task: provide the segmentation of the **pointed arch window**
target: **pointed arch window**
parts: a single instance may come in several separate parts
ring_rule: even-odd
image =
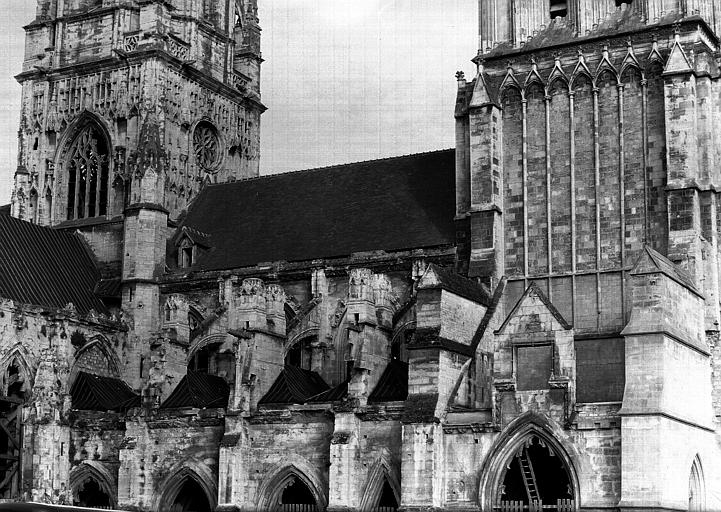
[[[73,142],[69,150],[66,164],[67,168],[68,185],[67,216],[68,220],[88,218],[107,215],[108,200],[109,149],[105,138],[97,126],[89,125],[82,130]]]

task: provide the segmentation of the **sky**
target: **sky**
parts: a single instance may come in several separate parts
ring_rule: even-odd
[[[472,79],[476,68],[470,61],[477,49],[477,0],[284,0],[259,0],[263,59],[261,90],[263,101],[268,108],[261,121],[261,175],[454,147],[455,71],[462,70]],[[34,18],[35,0],[0,0],[4,7],[0,21],[0,204],[8,203],[16,164],[20,90],[13,76],[20,72],[24,46],[23,26]]]

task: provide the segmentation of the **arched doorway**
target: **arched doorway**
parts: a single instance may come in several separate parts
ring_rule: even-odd
[[[110,497],[96,480],[92,478],[88,478],[77,487],[76,494],[73,499],[73,505],[85,507],[104,508],[111,508],[113,504]]]
[[[191,478],[185,478],[172,504],[169,508],[169,512],[211,512],[211,506],[205,492],[201,486]]]
[[[566,464],[550,444],[537,435],[529,435],[520,445],[503,469],[503,473],[495,494],[494,509],[503,512],[519,512],[523,511],[536,512],[546,511],[569,512],[576,510],[574,500],[573,483]]]
[[[317,505],[315,498],[313,494],[306,484],[297,477],[293,477],[280,494],[280,500],[276,508],[276,512],[319,512],[320,510]]]
[[[398,511],[399,505],[394,492],[390,484],[386,478],[384,481],[379,500],[376,506],[373,510],[373,512],[393,512]]]
[[[692,466],[689,478],[689,504],[688,508],[689,512],[701,512],[705,510],[705,490],[704,479],[700,462],[697,456],[692,465]]]

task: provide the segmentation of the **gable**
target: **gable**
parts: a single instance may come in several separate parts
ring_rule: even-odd
[[[504,321],[496,334],[524,336],[536,336],[559,331],[568,330],[572,327],[552,304],[543,292],[536,284],[532,283],[527,289]]]

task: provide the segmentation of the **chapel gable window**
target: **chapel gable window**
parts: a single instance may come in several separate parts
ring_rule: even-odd
[[[93,125],[89,125],[82,130],[73,142],[69,150],[66,163],[68,180],[67,185],[67,220],[89,218],[107,215],[108,192],[109,156],[108,145],[105,138],[97,127]]]

